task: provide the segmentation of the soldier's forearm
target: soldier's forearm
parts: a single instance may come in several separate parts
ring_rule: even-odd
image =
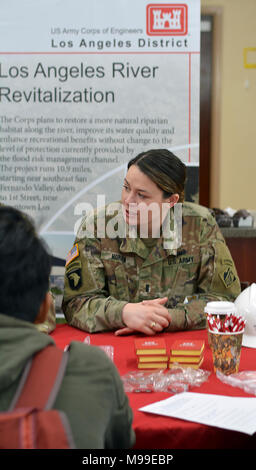
[[[95,296],[91,298],[85,297],[71,299],[70,301],[63,303],[63,310],[67,320],[70,325],[91,333],[109,330],[114,330],[118,328],[123,328],[125,325],[122,319],[122,309],[127,302],[118,300],[112,297]]]
[[[178,304],[174,309],[168,309],[169,313],[170,313],[171,321],[167,331],[174,331],[192,329],[201,329],[206,327],[206,316],[204,312],[204,308],[208,302],[212,301],[231,300],[229,295],[226,296],[222,294],[212,293],[205,293],[192,296],[197,298],[193,300],[188,299],[188,302],[183,304]]]
[[[171,320],[167,331],[191,330],[194,329],[201,329],[206,327],[206,317],[204,311],[204,309],[206,302],[202,300],[194,300],[186,304],[178,304],[176,308],[168,309],[170,316]]]

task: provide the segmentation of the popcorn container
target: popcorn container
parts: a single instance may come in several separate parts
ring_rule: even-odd
[[[210,339],[210,345],[212,353],[215,374],[218,369],[222,374],[229,375],[238,372],[239,368],[241,351],[243,332],[245,330],[231,333],[216,332],[212,332],[208,330],[208,332]]]
[[[236,312],[236,307],[234,303],[233,302],[225,301],[212,301],[207,303],[204,309],[205,315],[206,313],[206,318],[210,315],[217,317],[220,319],[221,323],[225,321],[227,315],[234,314],[235,316]],[[210,346],[210,344],[211,338],[209,334],[208,322],[207,321],[208,335],[208,342]]]

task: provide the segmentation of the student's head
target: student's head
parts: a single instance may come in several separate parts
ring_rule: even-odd
[[[48,292],[49,284],[49,278],[51,266],[51,258],[43,242],[36,233],[33,223],[26,215],[11,207],[4,206],[0,208],[0,277],[1,281],[0,292],[0,313],[30,322],[37,322],[39,317],[43,317],[49,306],[50,301]]]
[[[128,162],[128,170],[124,181],[124,185],[122,193],[122,202],[127,223],[133,224],[133,217],[138,226],[143,218],[143,214],[138,217],[132,209],[139,205],[143,208],[142,202],[148,206],[153,203],[157,204],[161,207],[172,207],[178,202],[184,202],[184,190],[186,178],[186,167],[179,158],[169,151],[165,149],[154,149],[139,154]]]

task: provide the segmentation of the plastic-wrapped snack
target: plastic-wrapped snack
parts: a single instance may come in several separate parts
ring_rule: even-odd
[[[231,374],[228,376],[219,371],[216,372],[217,377],[223,382],[234,387],[238,387],[242,389],[247,393],[251,394],[256,395],[256,370],[251,370],[253,371],[242,371],[237,373]]]
[[[165,375],[160,378],[159,376],[159,380],[155,383],[155,387],[154,391],[165,392],[171,393],[174,394],[183,392],[188,391],[189,387],[189,385],[184,378],[183,374],[183,370],[177,366],[177,370],[176,368],[172,368],[172,369],[167,371]]]
[[[101,348],[104,351],[111,360],[112,361],[114,361],[114,347],[110,345],[101,345],[97,347]],[[90,337],[91,336],[86,336],[84,340],[83,339],[83,343],[90,345],[91,344]]]
[[[140,371],[134,370],[136,371],[131,371],[121,377],[124,387],[125,392],[153,392],[155,388],[155,383],[163,373],[163,369],[155,372],[149,371]]]
[[[83,343],[88,344],[90,344],[90,336],[86,336],[84,340],[83,339]]]
[[[100,346],[97,346],[104,351],[111,360],[112,361],[114,361],[114,347],[110,345],[104,345]]]
[[[162,383],[158,382],[156,385],[156,391],[163,391],[173,393],[177,393],[185,391],[188,391],[189,387],[199,386],[209,378],[210,372],[202,369],[196,369],[188,367],[183,367],[178,364],[174,367],[166,372],[162,381]]]
[[[125,391],[128,392],[166,392],[174,394],[184,392],[189,390],[189,387],[199,386],[208,379],[210,372],[205,370],[189,368],[189,367],[184,368],[177,364],[178,366],[166,371],[160,370],[155,372],[145,371],[132,371],[121,377],[123,382]]]

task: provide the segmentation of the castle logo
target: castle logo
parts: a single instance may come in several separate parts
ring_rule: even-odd
[[[179,35],[187,35],[188,12],[187,5],[183,4],[149,4],[147,7],[147,34],[153,36],[159,36],[166,35],[170,36]]]

